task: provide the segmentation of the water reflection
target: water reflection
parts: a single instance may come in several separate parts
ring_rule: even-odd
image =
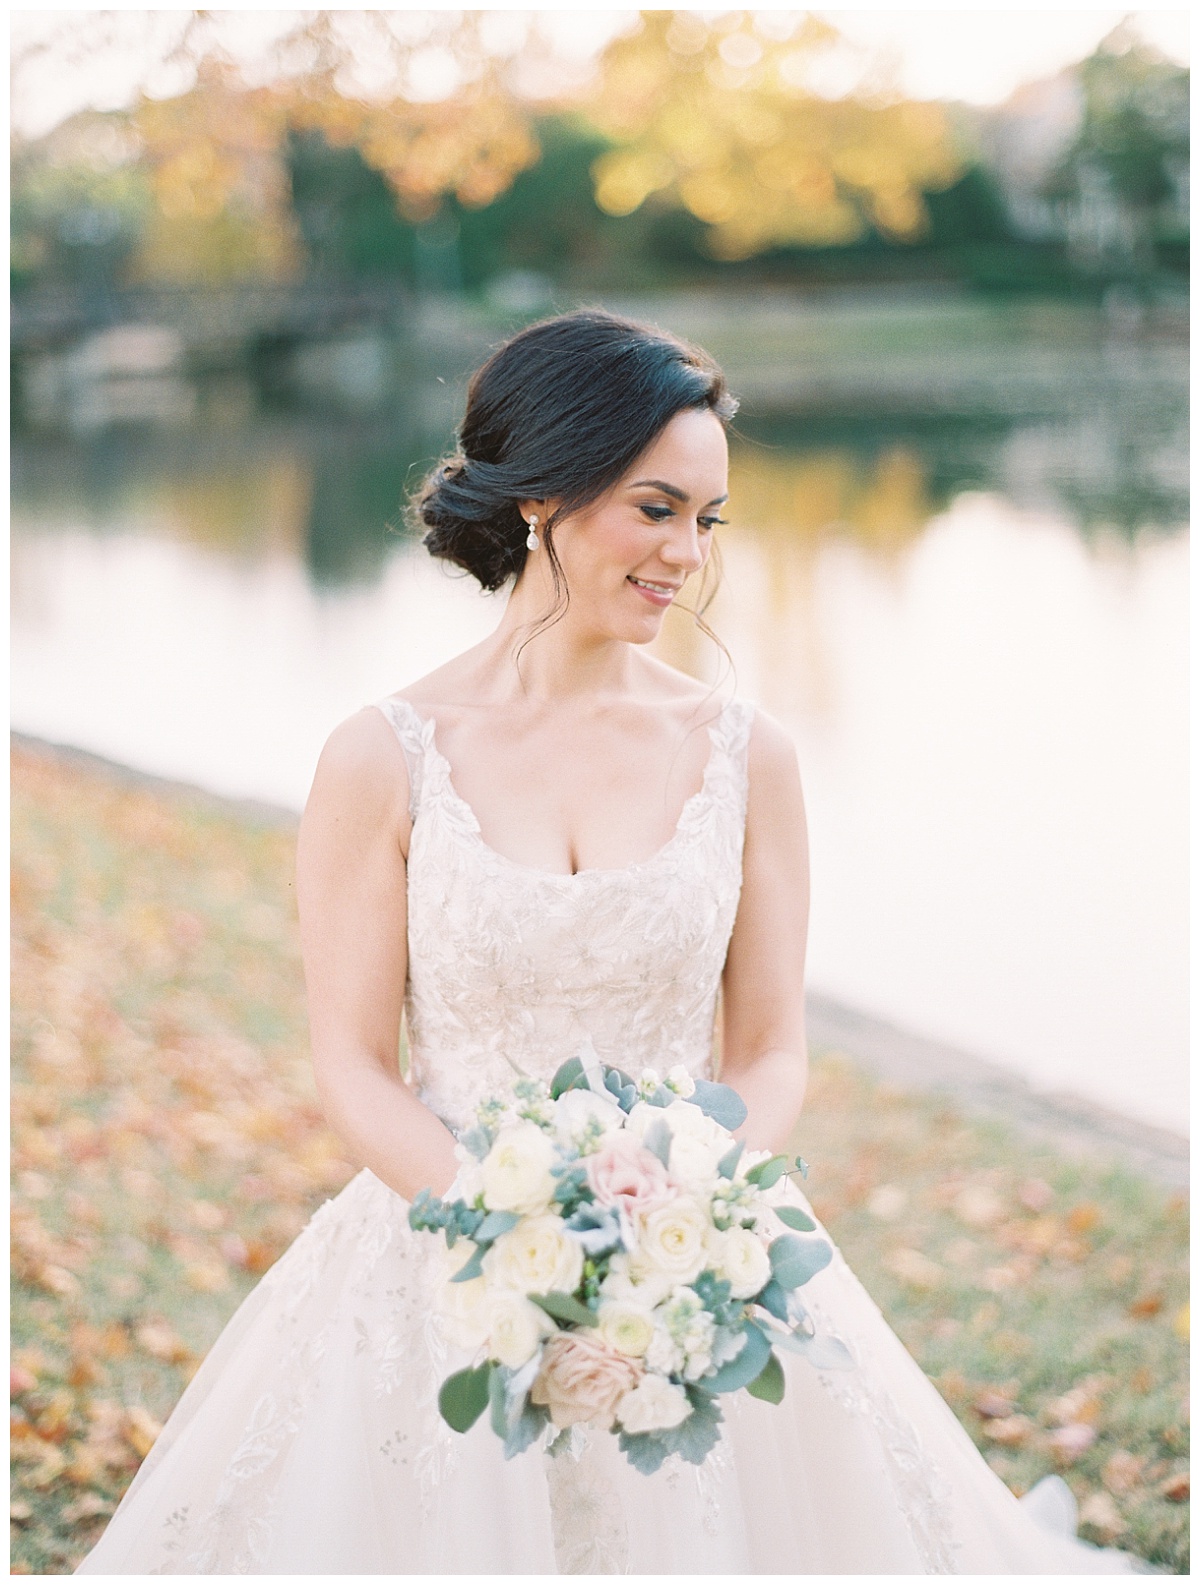
[[[73,520],[101,533],[144,526],[243,558],[282,553],[299,556],[316,586],[329,589],[376,582],[404,527],[404,502],[431,463],[453,442],[450,428],[393,418],[387,422],[248,418],[244,412],[232,421],[199,423],[185,435],[121,430],[75,440],[21,437],[13,449],[14,509],[26,527]],[[732,449],[732,511],[767,541],[785,544],[831,534],[846,536],[886,558],[919,537],[927,522],[964,491],[997,491],[1023,508],[1056,511],[1087,537],[1170,532],[1185,523],[1187,513],[1186,428],[1183,414],[1161,407],[1118,417],[1100,410],[1058,421],[898,419],[741,421]],[[219,416],[224,404],[210,399],[205,410]]]
[[[728,571],[710,615],[732,654],[738,688],[784,721],[799,745],[813,832],[812,980],[817,987],[915,1029],[953,1041],[1037,1078],[1178,1129],[1186,1112],[1186,595],[1185,482],[1177,414],[1131,410],[1124,429],[1103,409],[1053,419],[744,421],[732,454],[731,525],[720,534]],[[21,729],[223,792],[300,806],[324,735],[352,710],[438,666],[494,627],[500,604],[432,562],[400,524],[403,499],[451,438],[445,403],[387,423],[223,416],[176,437],[127,431],[67,442],[22,439],[14,446],[14,723]],[[684,612],[671,612],[660,652],[695,676],[716,676],[722,658]]]

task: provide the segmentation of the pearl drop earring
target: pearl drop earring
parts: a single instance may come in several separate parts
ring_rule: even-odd
[[[538,549],[539,541],[536,532],[539,520],[537,515],[532,515],[529,521],[529,531],[526,541],[527,548],[531,551]]]

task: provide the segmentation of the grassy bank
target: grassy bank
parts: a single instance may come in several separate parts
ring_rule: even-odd
[[[308,1068],[288,833],[251,825],[211,802],[122,784],[101,773],[23,751],[13,760],[14,1573],[69,1573],[96,1537],[189,1375],[238,1301],[352,1169],[319,1116]],[[1019,1492],[1048,1470],[1060,1469],[1080,1498],[1090,1539],[1116,1541],[1174,1572],[1187,1570],[1186,1205],[1133,1177],[1060,1159],[926,1098],[887,1092],[829,1053],[819,1058],[798,1145],[814,1163],[808,1188],[851,1263],[1003,1478]]]

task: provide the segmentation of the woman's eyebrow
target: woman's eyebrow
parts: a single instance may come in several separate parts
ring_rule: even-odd
[[[682,503],[689,499],[687,492],[664,481],[652,479],[633,481],[629,488],[649,487],[657,489]],[[720,505],[728,499],[729,495],[725,494],[711,499],[708,505]]]

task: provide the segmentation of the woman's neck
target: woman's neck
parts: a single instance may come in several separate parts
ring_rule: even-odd
[[[487,663],[498,696],[550,702],[618,695],[630,691],[637,665],[636,647],[622,639],[585,630],[569,605],[549,625],[541,626],[547,614],[556,610],[552,602],[538,599],[536,590],[523,590],[519,584],[512,592],[503,617],[494,634],[479,647],[480,658]]]

